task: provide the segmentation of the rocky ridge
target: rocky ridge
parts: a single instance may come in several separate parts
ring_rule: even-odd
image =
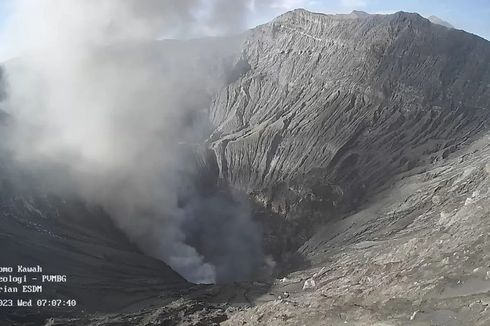
[[[245,41],[241,59],[249,69],[241,78],[224,89],[217,95],[209,113],[216,128],[211,138],[222,178],[231,184],[251,194],[256,200],[293,223],[293,228],[299,242],[309,237],[316,226],[354,209],[378,191],[396,174],[443,159],[469,141],[471,137],[485,129],[489,114],[488,110],[490,73],[488,67],[490,48],[487,41],[461,31],[450,30],[434,24],[416,14],[402,12],[391,15],[326,15],[297,10],[279,17],[272,22],[252,30]]]

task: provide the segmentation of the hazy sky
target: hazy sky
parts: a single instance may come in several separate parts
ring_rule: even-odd
[[[361,10],[371,13],[391,13],[399,11],[417,12],[426,17],[435,15],[447,21],[457,28],[473,33],[490,40],[490,0],[448,0],[444,1],[414,0],[249,0],[252,14],[249,16],[248,25],[250,27],[263,23],[288,10],[299,8],[304,8],[312,11],[330,13],[345,13],[354,10]],[[2,36],[6,23],[13,13],[10,8],[16,0],[0,0],[0,61],[5,60],[5,56],[2,47],[7,47],[6,41]],[[82,0],[66,0],[70,1],[84,1]],[[266,8],[263,3],[267,3]],[[228,0],[232,2],[236,0]]]
[[[486,0],[446,0],[440,1],[418,0],[276,0],[271,2],[271,11],[266,13],[257,13],[250,23],[252,25],[264,22],[283,11],[299,8],[304,8],[320,12],[333,13],[337,13],[348,12],[354,9],[361,10],[371,13],[389,13],[402,10],[412,12],[417,12],[425,16],[435,15],[448,21],[458,28],[463,29],[486,38],[490,40],[490,1]],[[4,25],[5,21],[9,16],[9,7],[14,0],[0,0],[0,29]],[[257,0],[249,0],[253,3]],[[78,0],[67,0],[70,1],[80,1]]]

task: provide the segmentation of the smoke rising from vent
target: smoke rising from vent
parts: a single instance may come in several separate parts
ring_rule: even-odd
[[[216,185],[217,172],[212,163],[212,157],[202,145],[210,131],[206,114],[213,92],[222,85],[234,63],[234,56],[240,42],[228,38],[188,41],[155,41],[167,37],[187,38],[204,34],[223,34],[234,33],[244,28],[250,1],[146,0],[90,0],[76,1],[54,0],[23,0],[15,2],[14,14],[3,38],[11,41],[12,54],[23,49],[22,55],[6,64],[8,91],[5,107],[13,118],[10,146],[19,165],[32,171],[42,171],[46,187],[58,194],[80,196],[86,201],[103,206],[122,230],[148,254],[163,260],[190,281],[201,283],[246,279],[263,265],[259,231],[251,219],[247,201],[234,195],[223,194]]]

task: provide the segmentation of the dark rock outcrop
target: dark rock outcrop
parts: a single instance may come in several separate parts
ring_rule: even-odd
[[[15,271],[18,265],[29,266],[41,266],[43,275],[63,275],[67,282],[51,283],[30,280],[23,285],[43,285],[42,293],[26,294],[21,292],[7,295],[10,299],[44,299],[77,300],[77,306],[62,310],[65,314],[78,313],[82,310],[89,311],[117,311],[165,293],[169,297],[177,296],[175,289],[181,290],[189,286],[185,280],[164,263],[145,255],[119,230],[115,227],[110,218],[100,207],[90,205],[69,196],[62,198],[53,196],[28,175],[11,168],[10,164],[4,160],[5,152],[2,151],[0,185],[0,221],[2,226],[0,233],[0,265],[14,267],[14,276],[19,275]],[[37,325],[51,313],[60,313],[60,308],[33,309],[28,311],[24,308],[10,309],[4,306],[0,312],[0,325],[4,316],[10,315],[8,324],[16,322]]]

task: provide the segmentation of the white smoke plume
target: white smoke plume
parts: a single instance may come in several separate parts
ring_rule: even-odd
[[[259,231],[251,219],[247,201],[208,191],[209,185],[195,186],[204,170],[211,176],[215,171],[205,164],[200,170],[197,163],[205,156],[202,146],[210,128],[207,123],[206,112],[212,94],[226,80],[226,67],[233,64],[232,56],[239,43],[236,38],[184,41],[156,41],[163,38],[189,38],[205,34],[222,35],[243,30],[250,7],[249,1],[151,0],[17,0],[14,5],[12,17],[2,38],[9,40],[10,53],[20,55],[6,64],[8,87],[5,107],[14,120],[9,142],[17,162],[32,171],[42,170],[51,191],[66,195],[80,196],[89,202],[103,206],[122,230],[148,254],[163,260],[191,282],[204,283],[243,279],[251,276],[263,262]]]

